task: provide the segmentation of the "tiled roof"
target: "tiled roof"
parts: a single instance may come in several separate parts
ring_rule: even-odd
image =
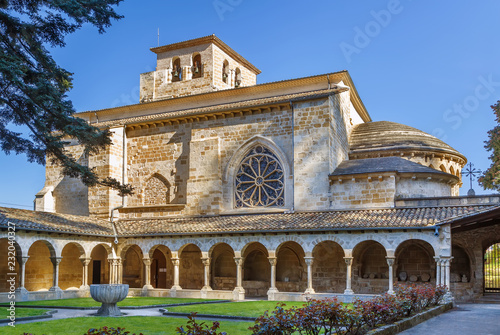
[[[336,211],[289,213],[241,215],[189,218],[173,218],[126,220],[117,221],[117,229],[120,236],[145,235],[157,235],[228,233],[271,232],[318,231],[355,229],[394,228],[415,228],[432,226],[444,220],[448,220],[481,211],[496,208],[496,206],[465,206],[406,208]]]
[[[24,230],[45,231],[65,233],[72,233],[90,235],[112,235],[113,233],[110,222],[85,216],[62,214],[44,212],[10,208],[0,207],[0,227],[8,227],[10,222],[15,225],[16,230]]]
[[[452,177],[452,175],[405,159],[400,157],[382,157],[378,158],[358,159],[345,160],[335,169],[331,176],[351,175],[354,174],[390,172],[407,173],[429,173]]]
[[[477,214],[500,208],[499,205],[476,205],[472,206],[457,206],[355,210],[312,212],[236,215],[231,215],[207,217],[181,217],[128,220],[120,220],[116,222],[118,236],[174,235],[193,234],[213,234],[236,233],[265,232],[297,232],[360,229],[423,228]],[[42,212],[0,207],[0,228],[8,227],[8,222],[14,223],[17,230],[49,231],[63,233],[113,236],[112,226],[108,221],[82,216]]]
[[[439,151],[453,154],[463,158],[464,156],[446,143],[431,135],[415,128],[402,124],[386,121],[372,122],[362,123],[356,126],[353,130],[350,137],[350,154],[363,153],[369,151],[402,150],[406,149]]]

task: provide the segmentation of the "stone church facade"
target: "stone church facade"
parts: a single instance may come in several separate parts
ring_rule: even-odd
[[[127,283],[135,295],[244,299],[248,297],[266,297],[272,300],[302,300],[310,296],[336,295],[345,300],[393,291],[395,282],[445,284],[458,301],[473,301],[484,295],[483,256],[487,247],[500,241],[500,230],[497,220],[500,203],[498,196],[458,197],[465,157],[444,142],[415,128],[387,121],[373,122],[347,71],[256,85],[259,70],[214,35],[151,49],[157,55],[157,70],[140,75],[140,102],[133,105],[79,113],[75,115],[112,132],[113,145],[98,154],[86,156],[78,143],[70,143],[66,149],[81,162],[95,169],[101,177],[113,177],[136,188],[133,196],[119,197],[116,191],[100,186],[87,188],[80,181],[61,176],[59,166],[47,164],[45,186],[35,197],[35,211],[0,208],[0,247],[15,254],[16,290],[19,300],[86,296],[91,283]],[[7,259],[0,266],[0,275],[9,273]],[[8,292],[10,288],[0,277],[0,291]],[[15,226],[15,239],[8,233]]]

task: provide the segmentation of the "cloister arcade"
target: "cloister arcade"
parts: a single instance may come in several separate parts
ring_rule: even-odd
[[[16,288],[30,292],[62,292],[75,291],[84,292],[91,284],[114,283],[127,283],[136,294],[166,296],[206,296],[233,297],[238,300],[247,297],[266,297],[272,300],[279,300],[295,296],[301,299],[306,294],[378,294],[392,291],[394,283],[399,281],[449,284],[450,274],[450,255],[440,255],[439,240],[424,231],[412,239],[397,241],[399,236],[393,233],[373,234],[373,239],[359,241],[348,234],[328,234],[254,237],[250,236],[233,238],[125,239],[116,245],[108,241],[104,242],[59,239],[48,236],[37,236],[38,239],[18,237],[15,243],[16,255]],[[9,272],[6,267],[8,242],[7,238],[1,238],[0,272],[5,278]],[[9,288],[4,277],[0,279],[0,292],[8,292]],[[461,263],[466,261],[464,255],[460,253]],[[463,269],[467,264],[459,264]]]

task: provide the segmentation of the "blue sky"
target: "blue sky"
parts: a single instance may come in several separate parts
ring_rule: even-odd
[[[464,154],[477,168],[486,169],[490,163],[484,147],[488,132],[495,124],[490,105],[500,99],[500,39],[500,2],[492,0],[477,2],[464,1],[396,0],[333,1],[233,0],[158,1],[125,0],[116,10],[125,17],[115,23],[101,36],[94,27],[88,26],[67,37],[67,47],[51,50],[56,61],[74,74],[74,87],[69,95],[77,111],[93,110],[139,102],[139,74],[155,69],[155,55],[148,49],[157,45],[157,30],[160,29],[160,45],[168,44],[208,35],[215,34],[263,72],[257,77],[259,83],[300,77],[348,69],[361,97],[373,120],[387,120],[409,125],[437,136]],[[44,167],[26,162],[25,156],[7,155],[0,153],[0,181],[3,188],[0,194],[0,206],[18,204],[10,207],[31,208],[34,196],[44,186]],[[470,184],[467,178],[460,193],[465,195]],[[476,193],[492,193],[483,191],[475,184]]]

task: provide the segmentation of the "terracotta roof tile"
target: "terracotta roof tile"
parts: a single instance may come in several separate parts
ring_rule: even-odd
[[[423,228],[445,223],[458,219],[500,208],[500,205],[470,205],[465,206],[400,208],[312,212],[216,216],[210,217],[182,217],[160,218],[128,220],[120,220],[116,222],[117,229],[119,236],[170,235],[195,234],[219,234],[230,233],[320,231],[358,229]],[[109,221],[83,216],[51,213],[0,207],[0,228],[8,227],[8,222],[14,223],[17,230],[27,230],[57,232],[61,233],[112,236],[113,232]]]
[[[10,208],[0,207],[0,227],[8,227],[10,222],[15,224],[16,230],[24,230],[45,231],[65,233],[73,233],[89,235],[113,235],[111,224],[107,221],[85,216],[62,214],[44,212]]]
[[[416,228],[432,226],[444,220],[450,220],[495,208],[497,207],[489,205],[480,205],[476,206],[424,207],[416,208],[400,208],[342,211],[309,212],[293,213],[240,215],[184,218],[180,217],[149,219],[121,220],[117,222],[117,229],[120,236],[151,235],[200,234],[267,232],[281,232],[358,229],[369,228]]]

